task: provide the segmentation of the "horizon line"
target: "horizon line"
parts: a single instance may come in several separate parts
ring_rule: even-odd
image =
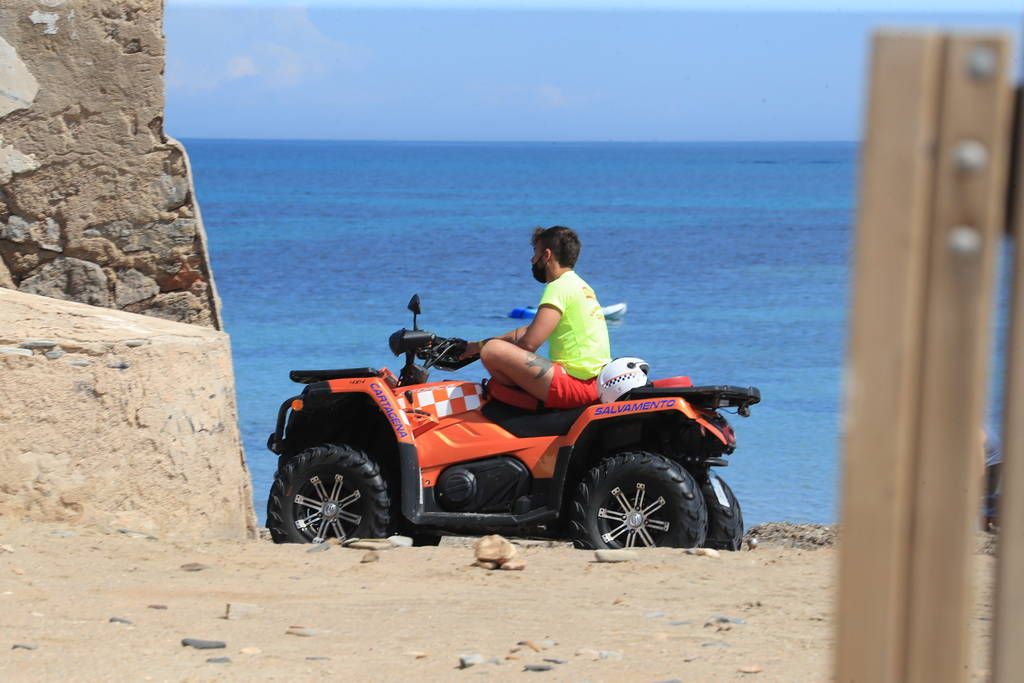
[[[401,2],[344,2],[332,3],[295,0],[165,0],[165,8],[226,9],[230,10],[251,9],[355,10],[366,11],[415,11],[438,12],[460,11],[477,12],[554,12],[633,13],[638,12],[738,14],[811,14],[878,15],[1019,15],[1023,11],[1018,7],[984,7],[977,9],[947,7],[918,7],[881,3],[867,6],[823,8],[819,6],[779,6],[755,7],[733,4],[717,5],[711,2],[688,7],[656,2],[590,6],[584,2],[553,5],[540,2],[503,2],[484,4],[477,2],[449,2],[432,5]]]
[[[559,140],[502,139],[433,139],[411,138],[289,138],[267,137],[221,137],[178,135],[168,135],[165,130],[165,135],[181,140],[256,142],[325,142],[435,144],[860,144],[860,139],[757,139],[675,140],[640,139],[636,140],[597,139]]]

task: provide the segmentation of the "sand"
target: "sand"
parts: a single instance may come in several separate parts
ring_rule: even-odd
[[[835,549],[802,550],[763,543],[757,549],[704,558],[669,549],[642,550],[638,561],[619,564],[595,563],[592,552],[540,545],[520,547],[526,571],[490,571],[473,567],[470,547],[398,548],[381,552],[377,562],[361,563],[367,551],[335,547],[318,553],[297,545],[276,546],[266,541],[183,543],[76,527],[3,522],[0,529],[0,680],[253,680],[502,681],[516,679],[559,681],[656,681],[673,680],[813,681],[830,679],[836,556]],[[974,677],[986,677],[993,557],[974,556],[980,588],[972,628]],[[221,640],[225,649],[199,650],[181,646],[182,637]],[[497,660],[458,670],[460,654],[476,654]],[[224,619],[226,603],[244,603],[240,620]],[[523,671],[526,664],[550,664],[549,672]],[[720,614],[733,623],[705,624]],[[36,650],[11,649],[14,644],[35,645]],[[229,657],[230,663],[208,663],[215,657]],[[197,572],[181,568],[190,563],[202,565]],[[740,673],[742,667],[760,668],[760,673]],[[309,635],[287,634],[294,625]],[[112,617],[130,620],[130,624],[109,622]]]

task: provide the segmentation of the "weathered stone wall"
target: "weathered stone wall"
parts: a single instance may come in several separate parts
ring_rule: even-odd
[[[0,289],[0,516],[134,529],[163,536],[240,538],[254,535],[256,521],[251,502],[251,487],[238,432],[229,339],[225,333],[206,328]]]
[[[163,134],[164,56],[161,0],[11,0],[0,3],[0,287],[191,323],[220,328],[217,300],[205,247],[205,237],[183,146]]]

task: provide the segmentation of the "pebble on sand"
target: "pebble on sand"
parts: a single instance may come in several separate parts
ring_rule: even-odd
[[[413,539],[407,536],[394,535],[387,538],[387,540],[393,547],[413,547]]]
[[[16,643],[12,645],[12,650],[22,649],[31,651],[37,649],[38,645],[34,644],[24,643]]]
[[[375,550],[370,550],[364,554],[359,563],[372,563],[380,561],[380,555],[379,551]]]
[[[226,647],[225,641],[208,640],[192,638],[183,638],[181,641],[182,646],[189,647],[196,649],[221,649]]]
[[[240,650],[240,654],[251,655],[256,655],[261,654],[262,650],[260,648],[252,646],[248,646],[250,647],[245,647]]]
[[[302,637],[313,637],[317,632],[313,629],[301,626],[293,625],[287,629],[286,634]]]
[[[473,546],[475,555],[477,561],[486,562],[494,562],[500,564],[507,562],[517,555],[517,550],[513,544],[503,537],[496,534],[481,537]]]
[[[189,563],[181,564],[180,569],[187,572],[196,572],[204,570],[210,568],[206,565],[201,563],[194,562]]]
[[[168,609],[167,605],[161,604],[150,604],[146,606],[148,609],[161,610],[166,610]]]
[[[366,550],[384,550],[391,549],[395,547],[391,542],[386,539],[354,539],[343,543],[344,547]]]
[[[754,674],[763,672],[763,667],[756,665],[746,665],[738,668],[738,673],[749,674]]]
[[[459,658],[459,669],[465,669],[475,665],[482,664],[486,661],[483,655],[475,653],[473,654],[461,655]]]
[[[638,554],[634,551],[626,549],[600,549],[595,551],[595,557],[598,562],[611,563],[631,561],[638,559]]]
[[[540,652],[542,648],[532,641],[530,640],[517,641],[517,645],[527,647],[536,652]]]
[[[148,540],[159,540],[156,536],[145,532],[124,528],[117,528],[116,532],[132,538],[142,538]]]
[[[19,347],[25,349],[49,349],[58,345],[58,341],[48,340],[30,340],[19,344]]]
[[[131,625],[134,623],[126,618],[115,616],[109,617],[108,623],[115,623],[122,624]]]
[[[259,613],[261,609],[258,605],[249,603],[226,603],[224,618],[228,620],[236,620],[250,617]]]
[[[211,657],[206,660],[207,663],[220,664],[226,664],[231,662],[231,659],[228,657]]]
[[[552,670],[554,668],[549,664],[526,664],[522,670],[532,672],[543,672]]]

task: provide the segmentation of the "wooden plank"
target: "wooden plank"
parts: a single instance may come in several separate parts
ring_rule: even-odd
[[[911,458],[919,377],[918,349],[920,342],[927,225],[934,171],[932,152],[937,132],[940,41],[938,35],[881,33],[873,38],[870,89],[862,149],[859,209],[854,258],[852,308],[846,381],[842,525],[839,570],[838,640],[835,667],[837,681],[894,683],[902,679],[906,566],[909,531]]]
[[[1013,223],[1010,227],[1015,247],[1012,279],[1008,347],[1004,391],[1004,418],[1002,430],[1003,461],[1001,499],[999,503],[1000,532],[996,574],[996,591],[992,667],[994,683],[1014,683],[1020,680],[1024,667],[1024,576],[1024,187],[1020,184],[1024,176],[1024,153],[1019,153],[1016,162],[1017,194],[1011,199],[1013,208]],[[1019,112],[1015,125],[1017,145],[1024,143],[1024,116]]]
[[[1004,226],[1006,169],[1009,132],[1008,40],[999,36],[956,36],[947,38],[944,48],[940,123],[925,305],[922,372],[919,390],[920,411],[913,483],[914,510],[911,525],[911,560],[907,612],[907,669],[903,680],[913,682],[966,681],[968,672],[968,626],[972,595],[970,573],[980,497],[978,444],[986,393],[995,260]],[[979,71],[979,63],[992,67]]]

